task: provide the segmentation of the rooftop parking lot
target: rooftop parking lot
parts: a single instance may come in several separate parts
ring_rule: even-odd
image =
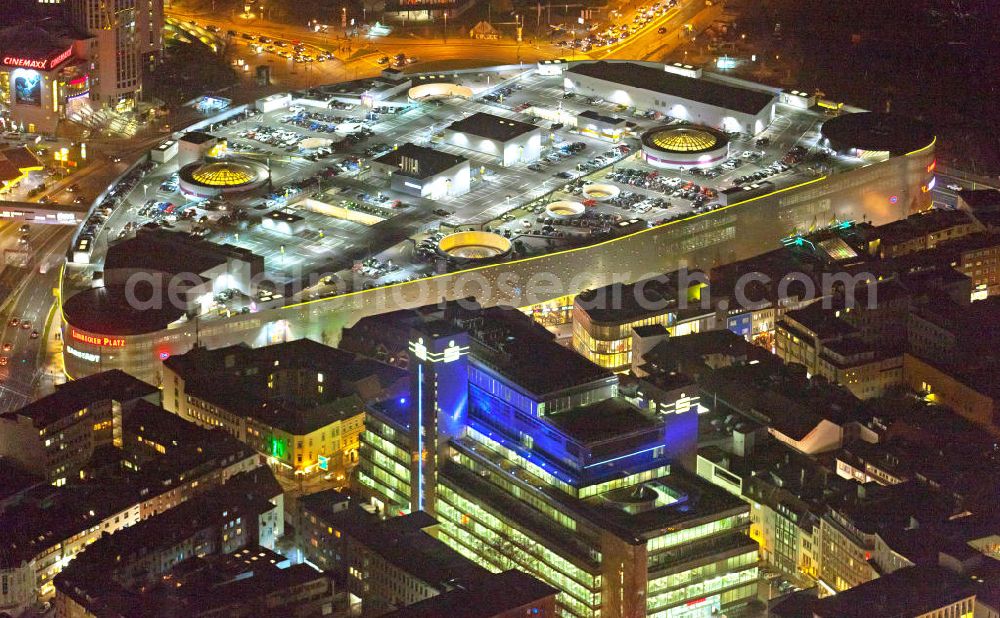
[[[158,225],[221,243],[234,244],[264,256],[267,270],[279,286],[328,275],[366,287],[426,276],[440,270],[434,242],[447,232],[471,229],[494,231],[512,239],[515,255],[528,255],[589,242],[717,208],[721,190],[767,180],[780,187],[861,163],[839,159],[815,147],[824,115],[779,105],[777,119],[760,135],[730,134],[730,157],[709,169],[670,170],[653,168],[639,157],[639,137],[646,129],[682,122],[564,92],[562,77],[526,73],[514,79],[499,79],[493,74],[463,74],[452,79],[476,92],[474,98],[411,103],[399,98],[370,107],[335,102],[328,109],[297,105],[263,114],[253,113],[206,129],[229,143],[223,158],[250,159],[270,166],[270,186],[263,191],[207,200],[194,200],[179,191],[176,160],[151,168],[91,234],[110,241],[123,238],[142,225]],[[375,174],[370,161],[408,141],[467,158],[470,162],[471,182],[469,193],[430,200],[392,191],[388,178]],[[444,143],[444,128],[479,111],[542,127],[541,159],[504,168],[492,157]],[[629,127],[623,140],[614,143],[576,130],[571,123],[545,119],[573,117],[587,110],[626,119]],[[580,202],[585,210],[573,217],[557,218],[546,212],[546,204],[555,200]],[[603,202],[587,197],[584,186],[602,182],[617,187],[618,195]],[[307,299],[332,292],[320,284],[301,293]]]

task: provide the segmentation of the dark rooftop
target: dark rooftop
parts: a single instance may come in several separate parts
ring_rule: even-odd
[[[0,161],[6,161],[18,171],[34,167],[41,167],[41,163],[35,153],[26,146],[21,146],[0,150]]]
[[[833,311],[823,308],[822,303],[813,303],[801,309],[786,312],[783,320],[790,320],[807,329],[822,340],[846,337],[857,333],[857,329],[844,320],[836,316]],[[794,330],[795,325],[791,325]]]
[[[587,109],[576,116],[579,118],[584,118],[597,121],[611,125],[618,125],[626,122],[625,119],[617,117],[604,115],[596,111]]]
[[[831,147],[839,151],[854,149],[865,151],[887,152],[892,156],[899,156],[929,146],[934,139],[934,133],[930,126],[920,121],[897,114],[878,112],[860,112],[843,114],[825,121],[821,128],[821,134],[830,141]]]
[[[587,76],[634,88],[639,88],[709,105],[750,114],[757,114],[771,103],[775,98],[774,94],[767,92],[728,85],[706,79],[691,78],[633,62],[615,62],[600,61],[591,63],[578,64],[568,69],[567,73],[573,73]]]
[[[14,462],[5,458],[0,458],[0,503],[30,488],[45,482],[45,479],[41,477],[22,469]]]
[[[217,138],[217,137],[206,132],[194,131],[184,133],[179,140],[195,144],[202,144]]]
[[[473,354],[478,361],[506,376],[513,382],[534,395],[542,397],[574,387],[599,381],[615,379],[613,373],[595,364],[555,341],[553,335],[522,313],[514,309],[494,307],[482,311],[481,317],[473,319],[469,325],[470,336],[473,341]]]
[[[406,376],[405,371],[377,361],[306,339],[301,339],[258,348],[240,345],[212,350],[196,348],[184,354],[173,356],[164,361],[165,367],[184,377],[188,394],[233,412],[247,415],[271,426],[301,435],[333,422],[360,413],[364,407],[363,402],[374,399]],[[267,376],[277,370],[308,369],[324,375],[324,392],[306,397],[297,392],[268,388]]]
[[[614,398],[546,416],[545,420],[561,430],[576,441],[586,444],[606,441],[622,435],[656,428],[660,424],[655,420],[645,415],[624,399]]]
[[[159,229],[140,229],[134,237],[109,244],[104,266],[105,271],[121,268],[170,273],[202,273],[231,259],[253,262],[258,257],[251,251],[231,245],[214,243],[182,233]]]
[[[663,276],[628,284],[616,283],[596,289],[583,291],[574,299],[574,305],[587,314],[592,322],[604,324],[623,324],[654,316],[677,311],[679,290],[675,281],[671,278]]]
[[[511,570],[491,575],[465,588],[446,592],[388,614],[384,618],[492,618],[540,601],[559,592],[555,589],[529,575],[516,570]]]
[[[817,601],[812,610],[818,618],[863,618],[899,616],[908,618],[926,614],[973,595],[968,583],[949,570],[935,565],[902,568],[864,584]]]
[[[528,132],[538,129],[535,125],[482,112],[477,112],[466,118],[452,123],[447,128],[453,131],[466,133],[477,136],[504,142],[508,141]]]
[[[975,222],[968,212],[960,210],[931,209],[875,228],[874,233],[884,244],[898,244],[915,238],[945,230],[956,226],[972,224]]]
[[[44,427],[66,416],[71,415],[100,401],[113,400],[121,403],[147,397],[159,393],[156,387],[135,378],[118,369],[114,369],[64,383],[56,386],[56,391],[4,416],[20,415],[31,419],[36,427]]]
[[[68,324],[93,334],[123,336],[143,334],[161,330],[184,315],[184,310],[169,302],[165,302],[157,309],[140,309],[128,300],[124,287],[113,286],[101,288],[90,288],[79,292],[64,300],[62,309]],[[152,286],[135,286],[135,298],[151,298],[153,293]]]
[[[1000,209],[1000,190],[994,189],[980,189],[976,190],[968,189],[964,189],[957,194],[960,201],[965,203],[975,212],[981,209],[984,211],[991,211]]]
[[[375,159],[376,162],[398,168],[400,169],[394,173],[418,179],[423,179],[439,174],[467,161],[466,158],[426,147],[413,144],[408,142]],[[405,169],[402,165],[404,156],[417,162],[417,171]]]
[[[36,60],[50,60],[68,49],[72,44],[72,40],[30,23],[24,23],[21,25],[0,30],[0,55],[9,55]],[[75,35],[74,38],[86,39],[87,35]],[[60,34],[70,34],[69,31]]]
[[[802,440],[825,419],[837,425],[863,420],[859,401],[845,389],[815,379],[810,380],[786,367],[762,363],[720,368],[706,375],[700,384],[702,390],[709,398],[717,398],[717,402],[772,428],[795,440]]]
[[[344,530],[347,535],[370,551],[379,555],[392,565],[442,591],[449,589],[457,582],[470,582],[490,575],[487,570],[466,558],[436,538],[427,533],[427,529],[438,525],[438,521],[422,510],[381,521],[365,520],[353,520],[345,523]]]
[[[648,325],[644,325],[633,327],[633,332],[640,337],[648,337],[669,335],[669,334],[665,326],[661,324],[652,324]]]

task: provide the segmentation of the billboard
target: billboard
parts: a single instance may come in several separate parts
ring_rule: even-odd
[[[41,81],[41,75],[35,70],[17,69],[11,73],[11,97],[15,105],[22,105],[41,106]]]

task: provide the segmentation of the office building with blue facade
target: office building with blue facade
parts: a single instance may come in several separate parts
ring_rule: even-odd
[[[641,408],[618,394],[618,377],[557,343],[549,333],[517,311],[493,308],[442,321],[438,316],[415,315],[409,343],[412,392],[409,397],[386,402],[369,412],[363,437],[358,479],[378,508],[390,515],[428,509],[441,523],[440,538],[466,556],[497,572],[515,568],[529,573],[558,589],[557,608],[562,616],[701,618],[740,608],[757,595],[757,545],[747,535],[750,515],[746,504],[685,471],[677,462],[688,460],[696,447],[697,405],[664,413],[658,407]]]

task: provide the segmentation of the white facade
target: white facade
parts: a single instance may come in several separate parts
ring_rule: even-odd
[[[178,153],[179,148],[176,140],[167,140],[150,151],[150,157],[152,161],[159,163],[164,163],[174,158]]]
[[[284,109],[290,106],[292,99],[290,93],[279,93],[257,100],[255,104],[255,108],[262,113],[267,113],[281,109]]]
[[[393,172],[390,177],[390,185],[393,190],[410,195],[436,200],[451,196],[459,196],[469,192],[471,174],[469,162],[466,160],[440,173],[424,178],[416,178],[408,176],[398,171]]]
[[[566,90],[587,97],[601,98],[612,103],[633,107],[639,110],[654,110],[667,116],[729,132],[740,132],[754,135],[761,132],[774,120],[776,97],[758,112],[754,114],[700,102],[643,88],[624,85],[607,80],[569,71],[565,73],[564,86]]]
[[[541,131],[538,127],[507,141],[503,141],[448,129],[444,130],[444,138],[446,143],[473,151],[494,158],[504,167],[509,167],[519,163],[532,163],[539,159],[541,152]]]

